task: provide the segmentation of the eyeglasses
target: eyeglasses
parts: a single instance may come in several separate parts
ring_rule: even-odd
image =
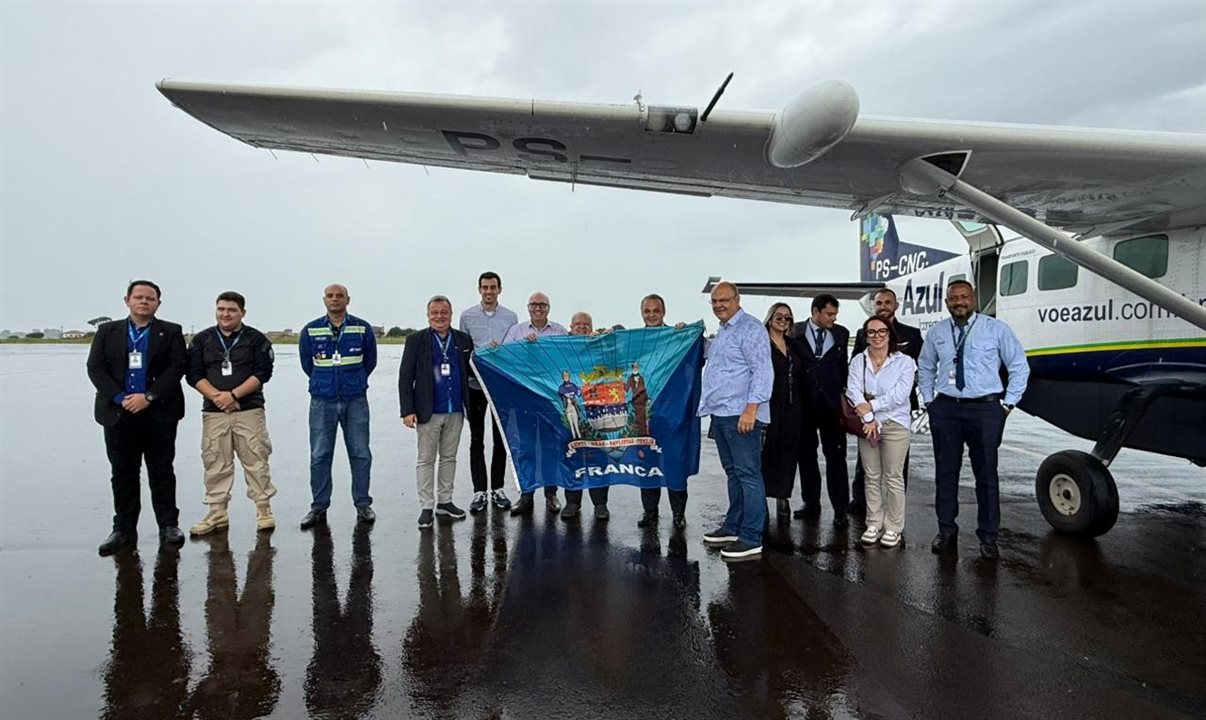
[[[776,314],[772,316],[772,320],[776,321],[780,321],[793,322],[794,318],[789,315]]]
[[[869,337],[875,337],[888,336],[889,332],[888,328],[883,328],[879,329],[868,329],[865,334]]]
[[[527,304],[529,308],[548,308],[550,303],[531,302]]]
[[[711,298],[711,305],[719,305],[728,303],[734,300],[736,296],[735,295],[726,297],[718,298]]]

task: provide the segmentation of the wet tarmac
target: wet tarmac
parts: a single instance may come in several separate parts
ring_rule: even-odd
[[[414,437],[398,427],[391,383],[397,359],[386,358],[372,392],[376,527],[355,526],[345,462],[339,457],[330,527],[305,534],[295,526],[308,505],[304,387],[283,348],[278,375],[268,387],[278,530],[256,534],[251,503],[236,489],[230,531],[159,553],[151,517],[144,513],[138,551],[98,559],[94,548],[107,532],[111,509],[100,429],[90,420],[91,393],[81,365],[86,347],[0,353],[0,718],[570,718],[1203,717],[1206,712],[1206,502],[1202,471],[1173,460],[1124,452],[1115,468],[1141,468],[1122,490],[1125,512],[1109,535],[1089,543],[1051,534],[1027,490],[1036,460],[1020,451],[1003,460],[1002,558],[995,566],[976,559],[974,536],[966,526],[957,556],[938,558],[927,547],[934,530],[928,438],[915,438],[905,547],[893,550],[859,548],[857,525],[835,530],[828,512],[814,522],[772,520],[763,561],[726,566],[699,538],[719,521],[727,501],[713,445],[705,443],[701,475],[691,481],[687,528],[636,529],[641,504],[634,488],[612,490],[612,521],[566,523],[542,512],[518,519],[494,511],[418,531],[413,484]],[[202,514],[196,402],[180,431],[177,494],[185,526]],[[1010,421],[1006,442],[1035,455],[1075,446],[1026,418]],[[467,464],[461,464],[456,500],[468,501]],[[974,496],[964,488],[964,524],[974,521]],[[1159,493],[1139,493],[1155,476]]]

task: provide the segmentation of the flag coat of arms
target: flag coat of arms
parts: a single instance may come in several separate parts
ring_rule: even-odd
[[[520,341],[475,351],[472,363],[501,428],[520,489],[525,493],[549,485],[575,490],[619,484],[686,490],[687,479],[699,471],[700,423],[697,417],[703,349],[703,322],[677,329],[669,327],[622,330],[594,337],[569,336],[543,337],[534,342]]]

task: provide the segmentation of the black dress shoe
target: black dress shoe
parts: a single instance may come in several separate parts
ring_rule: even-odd
[[[645,528],[654,526],[658,523],[659,515],[657,512],[653,512],[645,511],[642,515],[637,524],[638,528]]]
[[[999,551],[996,542],[981,542],[979,548],[979,553],[981,558],[987,561],[994,562],[999,559]]]
[[[552,514],[556,514],[561,511],[562,507],[560,502],[555,494],[548,494],[546,497],[546,511]]]
[[[686,527],[685,513],[677,513],[673,515],[673,526],[678,529],[682,529]]]
[[[844,529],[849,525],[849,521],[845,512],[841,511],[836,513],[832,523],[834,528],[839,529]]]
[[[931,551],[936,554],[940,554],[954,549],[957,544],[957,535],[950,533],[944,533],[940,532],[934,538],[931,545]]]
[[[326,523],[326,510],[311,510],[302,518],[300,525],[300,530],[309,530],[317,525]]]
[[[806,505],[805,506],[793,512],[793,517],[796,519],[817,519],[820,515],[820,507]]]
[[[569,521],[568,520],[574,519],[578,517],[580,511],[580,507],[577,503],[567,502],[564,508],[561,512],[561,519]]]
[[[136,533],[129,533],[115,529],[98,547],[98,552],[100,556],[109,556],[114,554],[126,546],[132,547],[136,545],[137,537]]]
[[[185,536],[178,526],[168,526],[159,529],[159,537],[161,545],[182,546],[185,541]]]
[[[371,524],[375,523],[376,519],[375,513],[370,506],[365,506],[361,507],[357,507],[357,523]]]
[[[610,518],[610,513],[606,504],[594,505],[593,515],[595,519],[601,521],[608,521]]]
[[[514,516],[529,514],[534,510],[534,503],[532,494],[528,493],[523,493],[518,500],[514,504],[511,509],[510,513]]]

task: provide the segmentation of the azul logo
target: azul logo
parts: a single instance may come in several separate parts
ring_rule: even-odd
[[[901,304],[901,314],[906,316],[940,312],[944,308],[943,295],[945,287],[945,272],[939,274],[938,281],[932,284],[915,286],[912,280],[907,281]]]

